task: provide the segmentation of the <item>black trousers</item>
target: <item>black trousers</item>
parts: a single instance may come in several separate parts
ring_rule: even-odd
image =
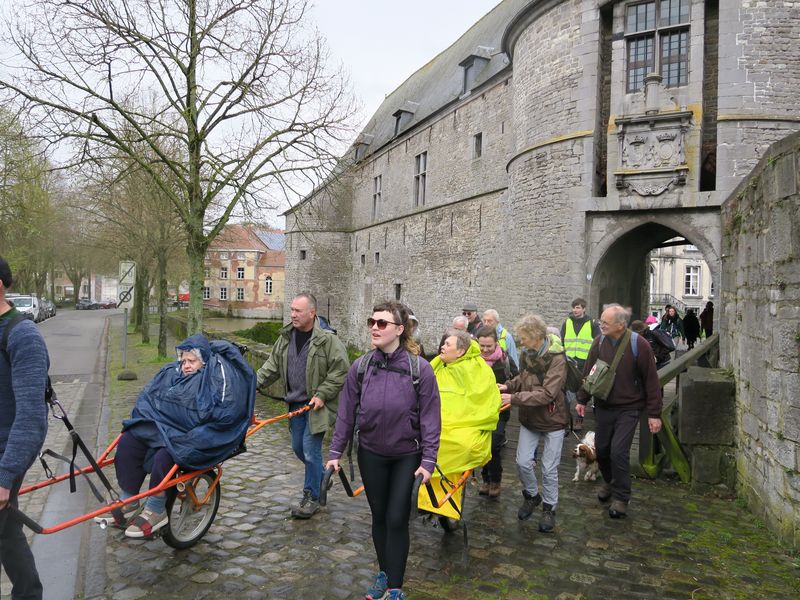
[[[380,570],[386,572],[389,588],[398,588],[402,586],[410,544],[409,521],[411,506],[411,492],[414,481],[414,473],[420,465],[421,454],[390,457],[376,454],[359,447],[358,452],[358,462],[372,516],[372,535]]]
[[[628,502],[631,496],[630,451],[632,441],[640,420],[640,410],[618,410],[595,407],[595,443],[598,463],[604,480],[611,485],[612,498]]]
[[[510,417],[509,411],[501,412],[496,429],[492,434],[492,450],[491,459],[483,467],[481,472],[483,481],[487,483],[500,483],[502,480],[503,467],[502,466],[502,448],[506,441],[506,425]]]
[[[21,522],[10,516],[8,510],[2,510],[0,514],[0,561],[12,584],[12,590],[11,595],[14,600],[42,599],[43,590],[36,567],[33,555],[28,545]],[[18,507],[18,492],[22,481],[15,483],[11,491],[10,502],[14,507]]]
[[[128,494],[135,495],[139,493],[148,471],[144,466],[151,461],[149,489],[160,484],[169,471],[176,463],[166,448],[152,449],[128,432],[124,432],[118,443],[115,458],[115,470],[118,483],[121,489]]]

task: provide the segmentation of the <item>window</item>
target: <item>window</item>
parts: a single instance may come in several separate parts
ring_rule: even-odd
[[[227,252],[220,252],[219,254],[219,258],[222,260],[227,260],[229,257],[229,253]]]
[[[272,276],[267,276],[265,280],[265,294],[270,295],[273,293],[273,281],[271,277]]]
[[[687,86],[688,80],[689,4],[689,0],[658,0],[626,6],[625,33],[627,52],[626,87],[628,93],[641,90],[646,75],[653,72],[661,73],[665,87]],[[655,51],[658,42],[658,53]]]
[[[361,259],[361,265],[364,266],[365,266],[365,254],[361,254],[360,261]]]
[[[237,301],[243,301],[245,298],[245,289],[239,286],[236,290],[236,297]]]
[[[684,296],[699,296],[700,270],[700,266],[694,265],[688,265],[685,267],[684,286]]]
[[[219,299],[222,300],[227,300],[228,298],[228,288],[224,287],[221,287],[219,291]]]
[[[237,279],[241,280],[245,278],[245,268],[243,267],[237,267]]]
[[[380,252],[375,252],[374,258],[375,262],[376,265],[380,264]]]
[[[711,280],[710,286],[709,297],[712,297],[712,299],[715,295],[715,285],[713,279]]]
[[[426,187],[427,153],[428,152],[423,152],[415,156],[414,194],[414,207],[424,206],[425,203]]]
[[[205,300],[210,300],[211,295],[209,287],[203,287],[202,290],[202,299]]]
[[[239,252],[236,256],[237,260],[245,260],[246,258],[245,253],[243,252]]]
[[[306,254],[307,256],[306,250],[300,250],[300,260],[306,260]]]
[[[482,133],[478,133],[473,136],[473,159],[480,158],[482,155]]]
[[[204,278],[206,279],[210,278],[210,267],[204,267]]]
[[[379,175],[373,178],[373,190],[372,213],[372,221],[378,220],[380,216],[382,188],[382,176]]]
[[[228,277],[228,268],[226,267],[221,267],[220,270],[219,278],[222,279],[227,279]]]
[[[398,283],[397,282],[394,286],[395,300],[399,301],[401,300],[402,284]]]

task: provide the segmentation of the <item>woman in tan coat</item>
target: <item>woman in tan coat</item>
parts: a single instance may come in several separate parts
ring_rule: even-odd
[[[557,335],[548,334],[546,323],[539,315],[527,315],[518,322],[515,329],[522,348],[519,374],[504,385],[499,386],[503,403],[519,407],[520,429],[516,460],[519,476],[523,486],[523,502],[518,512],[518,519],[527,520],[541,502],[543,509],[539,525],[539,532],[552,532],[555,525],[555,515],[558,498],[558,467],[560,460],[565,430],[568,425],[569,416],[564,394],[567,372],[564,350]],[[534,470],[534,455],[540,439],[544,439],[544,449],[540,461],[542,473],[541,494]]]

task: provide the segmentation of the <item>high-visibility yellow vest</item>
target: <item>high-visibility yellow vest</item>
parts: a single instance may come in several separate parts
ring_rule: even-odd
[[[566,321],[564,343],[566,355],[576,359],[585,361],[588,357],[589,352],[593,340],[592,333],[592,324],[590,319],[585,322],[578,333],[575,332],[573,320],[568,318]]]
[[[498,344],[501,348],[503,351],[507,353],[507,340],[506,342],[507,331],[504,327],[500,333]]]

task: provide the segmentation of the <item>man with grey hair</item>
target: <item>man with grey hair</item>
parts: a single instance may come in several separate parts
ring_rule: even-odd
[[[316,315],[316,298],[309,292],[301,292],[292,301],[290,306],[291,322],[282,329],[269,357],[257,373],[257,384],[260,389],[280,379],[284,386],[284,398],[291,412],[310,404],[312,410],[291,418],[289,424],[292,441],[292,449],[305,466],[305,476],[303,496],[299,504],[290,512],[294,518],[309,519],[321,508],[318,502],[323,471],[322,443],[325,433],[334,423],[338,406],[338,397],[349,367],[349,362],[345,346],[335,334],[321,328]]]
[[[595,442],[597,457],[604,482],[598,494],[598,499],[603,503],[612,500],[608,513],[611,518],[621,518],[626,516],[631,493],[631,482],[629,458],[631,445],[642,411],[647,410],[649,431],[656,434],[661,428],[662,396],[653,353],[649,343],[643,337],[627,329],[629,314],[620,304],[609,304],[600,317],[601,336],[595,339],[590,348],[584,371],[585,376],[591,373],[598,359],[610,365],[622,343],[623,353],[617,367],[611,392],[605,400],[595,399],[594,410],[596,423],[595,432]],[[582,389],[578,393],[576,411],[583,418],[590,395]]]
[[[461,316],[461,315],[454,318],[452,322],[452,328],[458,330],[467,331],[468,326],[469,322],[466,316]]]
[[[519,357],[514,338],[503,326],[500,322],[499,317],[499,313],[494,309],[487,309],[483,314],[483,322],[484,326],[489,326],[495,328],[498,340],[498,344],[507,355],[513,360],[515,364],[519,365]]]
[[[468,319],[467,331],[474,339],[477,331],[483,325],[481,320],[478,315],[478,306],[473,302],[468,302],[463,305],[462,314]]]

